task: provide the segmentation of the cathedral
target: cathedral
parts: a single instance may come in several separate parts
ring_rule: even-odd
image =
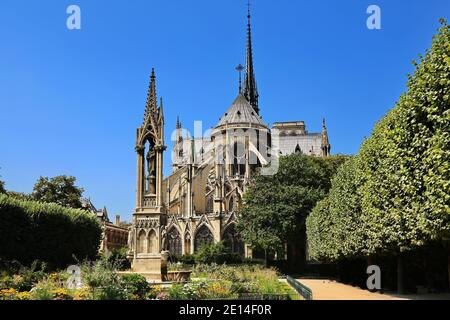
[[[136,193],[136,206],[129,235],[128,254],[134,271],[140,272],[160,269],[162,253],[177,256],[193,253],[204,244],[216,243],[221,241],[234,252],[248,257],[252,257],[252,249],[242,241],[236,228],[237,214],[241,205],[243,195],[257,169],[261,168],[261,174],[275,173],[277,160],[279,156],[297,153],[320,157],[326,157],[330,155],[331,148],[324,119],[321,133],[308,133],[304,121],[276,122],[271,128],[263,122],[259,102],[259,96],[253,61],[251,19],[249,11],[247,29],[246,62],[245,69],[239,65],[238,71],[245,70],[244,81],[239,80],[239,92],[233,103],[223,115],[208,137],[191,137],[183,130],[180,120],[177,119],[175,139],[172,151],[172,175],[163,178],[163,160],[164,152],[167,148],[164,141],[164,120],[163,101],[157,99],[155,73],[152,69],[143,123],[136,131],[137,178]]]

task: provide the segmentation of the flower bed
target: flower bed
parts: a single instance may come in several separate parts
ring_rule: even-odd
[[[286,283],[280,281],[277,272],[272,269],[267,269],[257,265],[241,265],[237,266],[215,265],[198,265],[192,268],[192,281],[183,284],[179,283],[155,285],[150,285],[140,274],[118,274],[115,267],[106,260],[100,260],[94,263],[86,263],[81,266],[82,288],[76,289],[67,288],[69,275],[65,272],[44,274],[40,270],[38,276],[33,277],[31,272],[24,272],[31,280],[24,286],[23,275],[3,275],[0,279],[0,300],[219,300],[252,299],[256,300],[289,299],[299,299],[298,294]]]

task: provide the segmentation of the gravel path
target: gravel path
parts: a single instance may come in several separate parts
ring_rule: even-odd
[[[316,300],[435,300],[433,299],[442,300],[450,300],[450,294],[440,294],[418,295],[402,295],[388,294],[372,293],[366,290],[362,290],[362,289],[330,280],[324,279],[296,279],[300,282],[311,289],[313,293],[313,299]]]

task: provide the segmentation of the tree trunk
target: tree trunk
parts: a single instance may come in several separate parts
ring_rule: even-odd
[[[397,260],[397,290],[398,294],[403,294],[405,293],[404,284],[404,272],[403,257],[401,253],[398,253]]]

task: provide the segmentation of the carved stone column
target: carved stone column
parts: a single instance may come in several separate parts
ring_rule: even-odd
[[[162,188],[163,182],[163,152],[166,148],[163,146],[159,146],[155,148],[157,152],[156,165],[156,194],[157,196],[156,201],[156,205],[157,207],[161,207],[163,203],[163,190],[162,192],[163,186]]]
[[[137,178],[136,199],[136,207],[140,209],[143,205],[144,183],[145,183],[144,172],[145,161],[144,156],[144,148],[138,145],[135,149],[137,153]]]

